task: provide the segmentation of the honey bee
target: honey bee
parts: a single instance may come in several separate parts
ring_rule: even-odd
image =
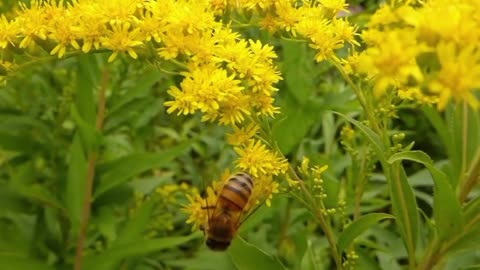
[[[248,212],[246,206],[251,196],[253,190],[254,184],[252,177],[249,174],[241,172],[230,177],[224,185],[218,195],[217,200],[215,205],[205,207],[208,212],[208,228],[203,228],[204,232],[206,231],[206,244],[211,250],[220,251],[226,250],[230,244],[242,222],[246,219],[245,217]],[[248,216],[254,212],[250,212]]]

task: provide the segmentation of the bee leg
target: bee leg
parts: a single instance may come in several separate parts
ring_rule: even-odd
[[[204,236],[206,235],[205,232],[206,229],[204,225],[203,224],[199,226],[199,229],[203,232]]]
[[[209,205],[205,206],[203,206],[200,208],[204,210],[207,209],[214,209],[217,207],[214,205]]]

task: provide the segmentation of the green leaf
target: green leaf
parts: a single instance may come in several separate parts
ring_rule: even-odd
[[[44,205],[64,211],[65,210],[62,205],[60,201],[52,194],[50,190],[48,190],[46,186],[39,184],[35,184],[31,185],[27,185],[23,186],[17,188],[17,190],[21,195],[33,200],[39,202]]]
[[[457,233],[462,228],[463,220],[462,210],[455,193],[449,182],[445,173],[438,169],[433,164],[433,162],[427,154],[421,151],[408,151],[394,154],[389,158],[389,163],[393,163],[399,161],[408,160],[420,163],[424,165],[428,169],[434,180],[434,216],[438,235],[440,239],[448,238]]]
[[[409,254],[409,261],[410,265],[413,265],[415,260],[415,250],[417,245],[419,230],[419,216],[418,207],[412,187],[409,185],[406,173],[402,165],[399,162],[392,164],[390,172],[390,179],[389,186],[392,203],[392,207],[398,224],[401,229],[401,233]]]
[[[477,221],[476,223],[472,223],[470,227],[459,234],[452,237],[454,241],[450,241],[449,249],[447,251],[449,255],[456,254],[462,252],[478,250],[480,249],[480,241],[477,240],[480,239],[480,222]],[[477,220],[480,220],[480,216],[479,216]]]
[[[465,213],[465,219],[466,221],[474,219],[479,212],[480,214],[480,196],[479,196],[468,202],[464,209]]]
[[[282,113],[286,117],[275,122],[272,129],[272,135],[282,152],[282,153],[287,154],[291,152],[295,146],[299,144],[305,137],[307,133],[315,122],[322,116],[322,105],[314,101],[310,101],[303,105],[299,104],[291,95],[287,95],[280,106],[282,109]]]
[[[153,87],[155,83],[156,83],[162,78],[163,74],[157,69],[152,69],[142,73],[139,77],[135,79],[135,83],[126,89],[125,94],[116,100],[115,100],[113,105],[109,113],[109,114],[114,113],[123,106],[132,101],[139,98],[149,97]]]
[[[21,270],[55,270],[55,268],[44,263],[33,259],[21,256],[10,255],[6,254],[0,254],[0,266],[3,266],[2,269]],[[3,268],[3,267],[7,267],[8,268]]]
[[[111,189],[128,181],[133,177],[145,171],[162,166],[167,164],[178,156],[186,152],[190,147],[191,142],[186,142],[158,153],[145,153],[133,154],[116,160],[104,166],[100,179],[100,183],[95,193],[94,198],[98,198],[103,193]]]
[[[289,93],[293,95],[298,103],[302,105],[305,105],[314,89],[314,84],[312,74],[314,69],[313,64],[314,63],[308,55],[310,51],[306,43],[300,44],[297,42],[283,40],[282,43],[283,60],[282,71]]]
[[[308,270],[317,270],[322,269],[318,264],[316,259],[315,258],[315,254],[312,246],[312,242],[311,241],[307,241],[307,248],[302,258],[300,263],[301,267],[301,269]]]
[[[121,231],[118,238],[113,245],[115,246],[132,242],[136,239],[141,239],[143,233],[147,226],[150,219],[154,204],[153,200],[149,200],[141,205],[135,212],[131,218],[129,218],[125,226]]]
[[[344,231],[342,231],[338,238],[337,244],[340,251],[346,251],[350,245],[354,240],[357,237],[372,226],[376,224],[380,221],[386,219],[394,219],[395,217],[391,215],[382,213],[373,213],[361,217],[348,226]]]
[[[226,252],[217,252],[206,249],[195,254],[195,256],[191,257],[184,256],[184,257],[171,260],[165,262],[168,266],[172,266],[177,267],[174,269],[197,270],[236,270],[231,259]]]
[[[95,124],[91,124],[84,120],[77,110],[77,107],[72,107],[72,116],[77,126],[80,137],[82,140],[82,145],[85,151],[89,153],[95,151],[99,147],[100,143],[101,134],[96,130]]]
[[[83,270],[84,269],[107,270],[115,268],[120,261],[137,257],[145,256],[151,253],[175,247],[195,239],[202,237],[202,233],[198,232],[188,236],[176,237],[168,237],[156,239],[143,239],[120,245],[117,245],[99,255],[92,255],[85,257]]]
[[[88,55],[82,54],[77,57],[78,61],[78,75],[77,86],[75,97],[75,107],[77,108],[78,112],[82,119],[91,126],[95,126],[96,122],[96,105],[97,103],[94,97],[94,90],[97,86],[100,80],[101,75],[101,71],[97,62],[94,55]]]
[[[66,205],[72,226],[72,232],[76,236],[79,231],[85,192],[87,177],[87,161],[84,153],[82,147],[78,133],[74,137],[72,144],[69,151],[69,166],[64,200]]]
[[[248,243],[240,237],[236,237],[232,242],[231,246],[227,251],[231,257],[238,270],[247,270],[256,269],[260,270],[275,269],[286,269],[278,260],[267,254],[256,247]]]
[[[423,112],[427,117],[435,129],[437,133],[440,137],[443,143],[447,148],[447,150],[449,153],[453,152],[453,149],[450,149],[450,136],[448,132],[448,129],[445,123],[439,113],[436,109],[430,106],[423,106],[422,109]]]
[[[0,147],[5,150],[15,151],[22,152],[31,152],[34,147],[36,146],[36,142],[34,141],[30,138],[18,135],[13,135],[6,131],[2,130],[0,132]]]

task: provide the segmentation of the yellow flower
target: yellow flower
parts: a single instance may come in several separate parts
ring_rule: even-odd
[[[254,41],[250,39],[249,41],[248,41],[250,45],[250,49],[255,57],[256,57],[256,59],[262,62],[266,62],[271,63],[273,59],[278,58],[276,54],[273,50],[273,46],[265,45],[261,45],[263,44],[259,41]]]
[[[263,93],[256,93],[251,95],[252,104],[256,107],[258,111],[257,115],[264,115],[272,117],[276,114],[280,113],[280,108],[273,105],[274,99],[274,98],[270,96]]]
[[[425,104],[437,103],[437,108],[443,110],[450,100],[465,101],[474,108],[478,108],[480,102],[474,92],[479,89],[480,52],[480,19],[478,15],[478,1],[462,0],[432,0],[419,3],[412,1],[402,1],[382,6],[371,18],[368,24],[369,29],[362,33],[362,38],[367,48],[349,62],[355,64],[344,67],[353,69],[358,73],[366,75],[366,79],[373,81],[375,94],[379,96],[388,89],[392,89],[402,99]]]
[[[139,30],[138,28],[133,30],[134,31],[129,31],[131,26],[130,23],[124,23],[122,24],[115,24],[111,25],[112,30],[108,32],[107,36],[101,38],[101,45],[106,48],[112,50],[113,52],[108,59],[108,62],[113,62],[120,52],[126,52],[135,60],[138,56],[134,49],[136,47],[143,45],[143,43],[140,39]]]
[[[348,4],[345,3],[345,0],[320,0],[321,5],[326,8],[332,10],[335,14],[341,11],[347,11]]]
[[[389,86],[398,86],[413,79],[417,82],[423,81],[423,75],[416,61],[416,56],[425,51],[424,47],[416,44],[414,33],[410,30],[396,30],[398,31],[376,32],[378,40],[374,45],[366,49],[362,54],[363,65],[359,66],[362,70],[359,72],[374,74],[375,84],[374,92],[376,96],[382,95]],[[364,33],[369,34],[369,32]]]
[[[78,22],[77,27],[75,31],[77,38],[81,39],[83,43],[81,48],[82,52],[87,53],[94,47],[97,51],[100,47],[100,41],[101,37],[105,35],[106,31],[107,31],[106,24],[107,19],[104,18],[103,11],[101,7],[98,3],[87,1],[82,1],[81,3],[75,2],[74,8],[69,9],[70,14],[73,18],[77,18]]]
[[[160,18],[150,11],[146,10],[142,10],[140,14],[140,18],[134,18],[134,21],[146,41],[154,40],[155,42],[160,43],[162,40],[163,33],[162,32],[165,25],[165,21]]]
[[[320,179],[321,179],[321,175],[328,169],[328,165],[318,166],[320,165],[315,165],[312,169],[313,175],[315,178]]]
[[[241,127],[233,126],[234,132],[230,134],[227,134],[227,140],[230,145],[236,146],[244,144],[256,135],[260,127],[256,124],[254,123],[250,123],[249,125],[245,127]]]
[[[67,46],[72,46],[74,49],[79,50],[80,46],[76,40],[78,37],[76,33],[78,31],[78,27],[76,23],[77,18],[73,17],[71,13],[67,10],[62,7],[55,7],[56,15],[51,18],[49,30],[48,38],[56,42],[58,44],[51,50],[50,54],[53,55],[58,54],[58,58],[62,58],[66,52]]]
[[[236,166],[241,170],[249,173],[253,176],[256,177],[260,175],[275,175],[284,174],[288,168],[288,164],[287,160],[282,157],[279,157],[276,153],[271,150],[267,149],[266,145],[259,141],[254,139],[250,139],[246,144],[233,149],[238,153],[239,157],[236,162]]]
[[[281,28],[286,30],[287,32],[291,32],[294,37],[296,35],[295,26],[301,18],[301,11],[298,9],[292,6],[292,2],[288,0],[280,0],[275,3],[275,10],[278,17],[278,24]]]
[[[244,114],[249,114],[249,108],[242,93],[243,89],[239,80],[235,80],[234,76],[228,74],[226,70],[213,66],[205,67],[199,67],[192,71],[184,73],[185,77],[181,84],[181,90],[174,86],[167,92],[175,98],[175,100],[165,102],[165,105],[170,108],[166,111],[170,113],[177,111],[184,114],[192,114],[199,110],[207,115],[203,120],[215,120],[217,116],[220,116],[220,122],[226,124],[242,122]]]
[[[299,168],[302,173],[307,174],[308,174],[309,165],[310,161],[309,158],[304,156],[302,160],[301,164]]]
[[[420,104],[434,104],[438,103],[438,97],[437,97],[433,95],[427,95],[423,93],[419,87],[404,87],[406,88],[402,88],[398,89],[397,94],[400,99],[407,100],[419,103]]]
[[[18,31],[19,26],[18,25],[15,21],[9,22],[5,16],[1,14],[0,21],[0,48],[6,48],[9,44],[13,46],[14,46],[14,41],[16,38]]]
[[[464,100],[474,108],[478,108],[479,102],[473,91],[480,88],[480,54],[479,47],[476,48],[472,46],[465,47],[460,50],[457,49],[455,44],[451,43],[440,43],[437,48],[438,59],[441,67],[436,79],[430,82],[430,90],[439,96],[438,108],[443,109],[451,97],[458,101]]]
[[[352,25],[347,21],[344,19],[333,19],[332,21],[332,25],[333,31],[337,36],[345,42],[347,42],[354,46],[360,46],[359,42],[355,40],[355,36],[357,35],[357,30],[358,26]]]
[[[250,98],[246,95],[242,95],[238,95],[229,97],[228,99],[225,99],[222,105],[222,108],[218,116],[220,124],[229,125],[233,125],[242,123],[245,119],[245,116],[251,115],[250,108],[250,103],[249,105]]]
[[[15,20],[20,27],[19,33],[23,38],[19,45],[20,48],[25,48],[29,46],[34,39],[38,37],[43,40],[47,39],[47,27],[44,14],[44,10],[42,8],[41,1],[37,0],[33,0],[30,4],[30,7],[26,7],[28,6],[22,2],[20,3],[21,11]]]
[[[387,4],[382,4],[369,19],[368,23],[368,27],[371,28],[378,27],[384,25],[388,25],[394,23],[398,21],[398,19],[394,11],[395,10],[392,10],[391,6]]]
[[[111,25],[119,24],[120,25],[129,24],[133,23],[134,15],[136,12],[142,5],[144,1],[142,0],[86,0],[92,5],[98,5],[99,9],[98,11],[104,18],[105,22]]]

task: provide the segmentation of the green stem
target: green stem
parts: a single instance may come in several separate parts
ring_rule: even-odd
[[[382,138],[386,156],[388,157],[391,153],[390,146],[391,145],[388,133],[388,122],[386,121],[380,122],[375,116],[373,108],[372,99],[367,98],[361,90],[344,70],[339,62],[331,60],[342,76],[351,87],[356,95],[359,102],[367,116],[368,121],[374,132]],[[401,165],[391,166],[384,161],[380,160],[384,174],[389,181],[389,184],[391,188],[390,194],[394,193],[393,187],[401,191]],[[415,248],[413,236],[413,231],[415,228],[408,227],[404,228],[405,238],[406,236],[405,243],[406,243],[409,260],[409,269],[415,269],[416,264],[415,255]],[[407,221],[411,218],[406,209],[408,209],[401,193],[400,196],[401,203],[399,211],[401,211],[399,214]],[[407,226],[411,222],[406,222]]]
[[[459,200],[462,204],[465,201],[468,195],[474,187],[478,182],[480,178],[480,148],[478,148],[473,159],[469,170],[467,173],[466,179],[460,190],[459,195]]]
[[[361,201],[367,181],[365,173],[366,169],[365,167],[366,165],[366,156],[369,152],[367,150],[364,156],[363,154],[363,156],[358,177],[359,181],[356,186],[355,189],[355,197],[354,216],[354,220],[357,220],[360,216],[360,211]]]
[[[465,175],[467,170],[467,163],[468,141],[468,105],[466,101],[464,101],[463,104],[463,117],[462,122],[463,126],[462,137],[462,148],[461,167],[459,183],[463,188],[466,179]]]
[[[455,235],[451,240],[445,242],[441,242],[437,239],[434,240],[427,250],[428,250],[427,254],[424,258],[418,269],[421,270],[429,270],[434,268],[438,264],[445,259],[445,255],[447,255],[451,248],[459,241],[463,240],[463,238],[467,236],[470,231],[478,226],[480,222],[480,214],[479,214],[467,223],[459,234]]]
[[[326,218],[322,212],[322,208],[318,206],[317,201],[310,193],[304,184],[304,180],[300,179],[294,170],[290,165],[289,168],[289,172],[292,177],[297,181],[298,181],[301,188],[306,197],[313,207],[315,217],[318,221],[321,228],[325,234],[329,243],[336,266],[336,269],[341,270],[343,269],[341,256],[338,251],[336,238],[330,225],[330,221]]]
[[[337,62],[333,60],[331,60],[331,62],[337,69],[345,80],[350,86],[354,92],[360,104],[366,113],[368,119],[373,128],[377,134],[382,134],[381,130],[379,126],[376,118],[373,113],[373,110],[370,109],[371,107],[368,102],[366,98],[363,94],[360,88],[354,83],[350,77],[343,69],[341,65]]]
[[[83,262],[83,255],[84,243],[86,238],[91,209],[93,186],[96,165],[98,154],[97,150],[93,150],[89,155],[87,176],[86,183],[86,188],[84,198],[81,221],[79,238],[78,239],[76,249],[76,254],[74,264],[74,270],[81,270]],[[103,125],[105,114],[105,92],[108,85],[109,79],[109,75],[106,71],[103,73],[102,84],[99,93],[98,103],[98,107],[96,123],[96,127],[97,131],[101,131]]]
[[[406,239],[405,240],[407,246],[407,250],[409,261],[409,269],[415,269],[416,262],[415,259],[415,249],[413,233],[414,228],[408,225],[411,224],[410,219],[415,218],[410,216],[407,209],[408,209],[407,202],[404,201],[405,196],[403,192],[401,174],[401,167],[400,163],[393,163],[391,170],[387,164],[383,165],[383,169],[387,177],[391,180],[390,182],[391,188],[397,190],[400,203],[399,215],[404,217],[406,226],[402,229],[404,230]],[[395,192],[392,189],[391,193]]]

